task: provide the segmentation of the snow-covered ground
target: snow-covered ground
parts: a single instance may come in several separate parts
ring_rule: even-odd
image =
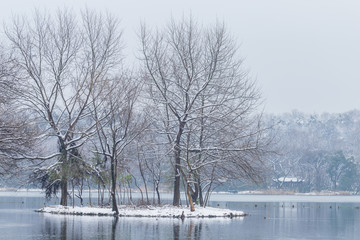
[[[198,206],[195,211],[191,212],[189,208],[185,207],[175,207],[170,205],[160,206],[139,206],[141,207],[134,206],[130,206],[120,205],[119,208],[119,216],[124,217],[159,217],[180,218],[184,212],[185,218],[201,218],[224,217],[242,217],[246,215],[245,212],[226,209],[208,207],[204,208]],[[54,206],[44,207],[36,211],[41,212],[57,214],[82,215],[92,215],[105,216],[107,215],[112,216],[116,214],[109,208],[87,207],[66,207],[58,205]]]

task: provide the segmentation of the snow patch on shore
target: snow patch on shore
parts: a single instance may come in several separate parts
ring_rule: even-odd
[[[226,209],[215,208],[209,207],[204,208],[202,207],[197,207],[195,211],[191,212],[189,208],[185,207],[175,207],[170,205],[160,206],[130,206],[121,205],[119,208],[119,217],[160,217],[177,218],[181,218],[183,212],[186,219],[187,218],[202,218],[225,217],[242,217],[246,215],[245,212]],[[53,206],[44,207],[36,211],[38,212],[51,213],[55,214],[78,215],[86,215],[109,216],[115,216],[115,212],[112,211],[111,208],[89,207],[66,207],[58,205]]]

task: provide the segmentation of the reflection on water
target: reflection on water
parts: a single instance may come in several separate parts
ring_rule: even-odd
[[[174,240],[178,240],[180,236],[180,225],[178,223],[174,223],[173,226],[173,238]]]
[[[119,218],[118,217],[114,217],[113,221],[112,222],[112,227],[111,238],[112,240],[116,239],[116,230]]]
[[[67,238],[67,222],[68,221],[64,220],[62,221],[61,222],[60,227],[61,231],[60,229],[60,235],[59,233],[61,240],[66,240]],[[78,236],[78,239],[81,239],[82,237],[83,236]]]
[[[131,218],[104,217],[84,216],[74,216],[62,215],[42,214],[43,224],[40,222],[42,239],[59,239],[63,240],[76,239],[193,239],[197,240],[204,239],[213,239],[208,236],[216,236],[216,232],[220,230],[220,227],[235,222],[239,224],[243,221],[240,219],[186,219],[183,222],[181,219]],[[205,234],[208,238],[201,237]],[[208,233],[203,233],[204,229]],[[220,239],[226,239],[221,237],[219,233]]]
[[[12,197],[5,197],[0,195],[0,239],[36,239],[40,240],[51,239],[160,239],[195,239],[199,240],[222,239],[333,239],[359,239],[360,233],[360,202],[351,203],[347,200],[343,201],[331,202],[331,198],[320,202],[300,201],[293,201],[292,197],[283,196],[283,200],[279,201],[262,202],[226,201],[226,196],[220,201],[212,202],[212,205],[237,210],[243,210],[251,215],[244,218],[230,219],[221,218],[203,219],[195,219],[185,218],[185,220],[168,218],[117,218],[113,217],[81,216],[57,215],[40,213],[36,213],[32,210],[39,208],[44,204],[44,199],[40,197],[28,197],[24,196]],[[260,199],[258,195],[253,199]]]
[[[286,205],[282,203],[265,203],[254,205],[248,204],[251,215],[240,219],[187,219],[183,221],[179,219],[149,218],[126,218],[58,215],[46,214],[40,214],[44,222],[39,224],[41,228],[41,239],[59,239],[63,240],[74,239],[180,239],[193,239],[197,240],[222,239],[342,239],[358,239],[360,232],[357,227],[360,223],[359,211],[350,204],[297,203]]]

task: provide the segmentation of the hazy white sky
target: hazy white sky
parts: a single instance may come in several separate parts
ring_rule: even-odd
[[[78,11],[86,6],[92,9],[106,10],[120,17],[125,34],[125,39],[129,54],[137,53],[136,32],[141,21],[145,21],[151,26],[163,25],[172,15],[176,17],[190,13],[200,22],[206,24],[214,22],[218,19],[224,21],[233,35],[237,37],[241,45],[240,49],[246,65],[250,69],[252,76],[256,78],[265,100],[265,111],[278,113],[287,112],[295,109],[309,113],[334,112],[344,112],[360,107],[360,1],[356,0],[215,0],[87,0],[0,0],[0,16],[4,22],[14,14],[31,13],[35,7],[52,11],[59,7],[68,7]]]

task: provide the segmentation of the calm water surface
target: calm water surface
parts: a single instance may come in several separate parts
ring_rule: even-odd
[[[246,211],[250,216],[238,219],[186,219],[182,221],[178,219],[132,218],[123,218],[88,216],[67,216],[33,212],[44,205],[44,197],[41,193],[23,192],[12,193],[6,192],[0,192],[0,239],[62,239],[66,240],[73,239],[202,239],[206,240],[213,239],[293,239],[360,239],[360,196],[281,196],[217,194],[213,195],[211,205],[219,207]],[[49,204],[57,204],[56,200],[51,200]]]

